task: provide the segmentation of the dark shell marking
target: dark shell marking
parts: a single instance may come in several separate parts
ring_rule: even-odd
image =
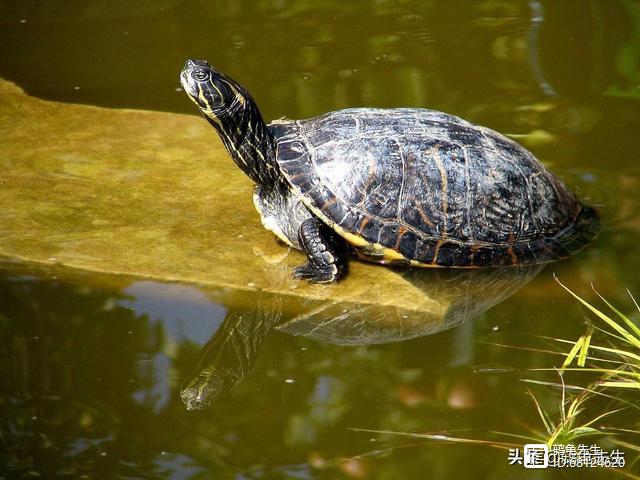
[[[385,251],[401,253],[391,258],[403,263],[410,261],[426,266],[465,267],[540,263],[568,256],[585,246],[597,232],[597,216],[594,210],[579,203],[573,193],[524,148],[496,132],[441,112],[422,109],[346,109],[306,120],[277,122],[269,127],[277,142],[277,160],[283,173],[311,210],[333,226],[352,243],[357,243],[361,254],[373,260],[382,260]]]

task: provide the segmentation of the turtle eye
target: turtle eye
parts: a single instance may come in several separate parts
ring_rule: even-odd
[[[193,74],[194,79],[198,81],[204,81],[208,79],[209,75],[210,74],[206,71],[198,70],[199,71],[195,71]]]

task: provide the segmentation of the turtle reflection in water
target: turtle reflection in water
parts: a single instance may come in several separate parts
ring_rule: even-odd
[[[301,335],[324,342],[342,345],[357,345],[389,343],[437,333],[477,316],[514,293],[539,273],[543,266],[538,266],[467,270],[407,270],[398,272],[403,280],[415,287],[416,294],[425,297],[415,301],[415,305],[421,305],[420,310],[412,310],[410,304],[405,308],[376,304],[308,303],[303,314],[286,315],[282,297],[273,296],[263,293],[253,296],[253,305],[229,313],[223,323],[203,349],[196,371],[181,392],[182,399],[188,410],[207,408],[211,401],[242,381],[251,371],[267,334],[273,328],[295,335]]]
[[[243,86],[201,60],[188,60],[181,74],[182,87],[207,120],[216,129],[234,162],[257,184],[253,200],[265,227],[286,243],[306,253],[307,263],[295,268],[294,277],[321,283],[333,282],[343,276],[350,251],[365,260],[378,263],[422,267],[477,267],[540,264],[568,256],[584,247],[598,231],[597,213],[577,200],[574,194],[523,147],[494,131],[441,112],[416,108],[383,109],[369,108],[345,109],[302,121],[281,120],[266,125],[253,98]]]

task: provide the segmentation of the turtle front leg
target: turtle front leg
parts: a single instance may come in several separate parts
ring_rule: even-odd
[[[298,237],[299,241],[308,258],[308,263],[295,268],[293,275],[295,279],[307,279],[314,283],[329,283],[337,280],[345,273],[347,264],[347,247],[344,240],[335,234],[324,224],[316,218],[308,218],[299,226]]]

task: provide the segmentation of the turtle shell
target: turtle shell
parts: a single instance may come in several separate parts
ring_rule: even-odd
[[[384,263],[408,263],[421,266],[466,267],[541,263],[568,256],[586,245],[597,232],[597,216],[594,210],[581,204],[570,190],[523,147],[494,131],[441,112],[423,109],[347,109],[304,120],[275,122],[269,127],[277,142],[277,160],[283,174],[308,208],[354,246],[363,258]]]

